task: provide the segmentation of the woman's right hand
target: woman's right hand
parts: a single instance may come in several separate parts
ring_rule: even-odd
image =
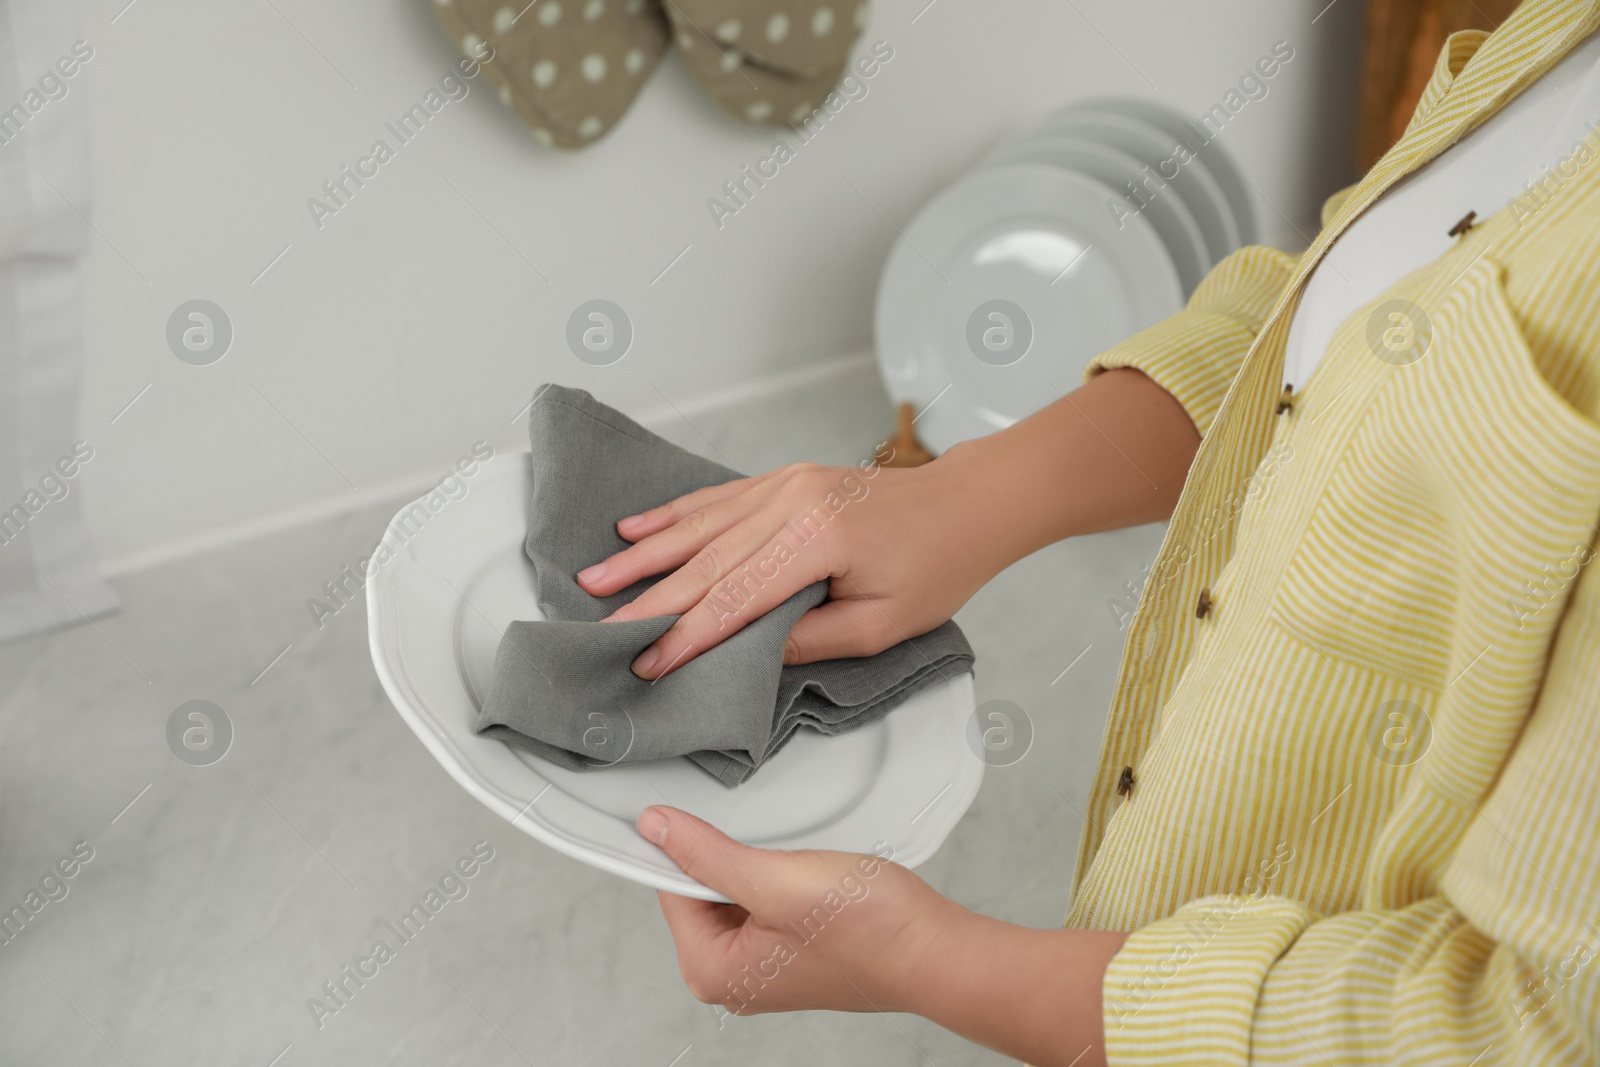
[[[870,655],[939,626],[1008,561],[997,561],[981,517],[963,505],[962,464],[939,460],[918,468],[834,467],[803,463],[696,492],[618,522],[618,533],[633,545],[576,575],[581,588],[598,598],[613,594],[648,576],[674,571],[606,621],[621,621],[671,614],[682,615],[672,628],[637,658],[632,668],[642,679],[657,679],[727,638],[815,581],[830,581],[828,600],[802,616],[790,633],[784,652],[785,664]]]
[[[1170,516],[1201,438],[1183,408],[1162,387],[1135,369],[1101,372],[1080,388],[1003,431],[957,445],[932,462],[916,468],[830,467],[804,463],[697,492],[619,522],[618,531],[632,546],[577,574],[579,585],[594,596],[609,596],[652,574],[674,572],[610,617],[616,621],[679,613],[682,617],[632,664],[639,677],[655,680],[732,635],[807,585],[828,579],[829,598],[797,621],[784,651],[785,664],[870,655],[942,624],[988,580],[1014,561],[1067,536],[1153,521]]]

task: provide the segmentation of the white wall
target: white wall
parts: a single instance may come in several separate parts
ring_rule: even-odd
[[[480,78],[319,232],[305,205],[324,180],[360,155],[458,59],[423,0],[89,0],[81,32],[96,50],[77,87],[90,93],[95,174],[94,245],[85,265],[87,370],[79,433],[97,449],[81,480],[91,527],[103,554],[125,568],[259,517],[333,505],[440,468],[482,437],[513,448],[521,430],[510,422],[543,379],[583,386],[634,414],[702,401],[721,386],[753,382],[868,346],[877,272],[899,226],[996,139],[1072,97],[1116,93],[1163,99],[1194,115],[1218,100],[1276,40],[1290,41],[1297,56],[1220,136],[1263,196],[1261,223],[1268,240],[1290,246],[1312,233],[1319,196],[1347,180],[1359,0],[1317,1],[1028,0],[994,4],[962,0],[886,0],[876,5],[862,43],[888,40],[896,55],[856,101],[719,232],[705,203],[727,178],[769,151],[776,133],[726,119],[670,58],[617,131],[589,151],[570,157],[540,148]],[[563,344],[564,321],[576,303],[600,295],[625,307],[638,330],[632,353],[608,369],[582,365]],[[176,305],[201,296],[225,308],[236,330],[230,354],[211,367],[186,366],[167,350],[165,324]]]

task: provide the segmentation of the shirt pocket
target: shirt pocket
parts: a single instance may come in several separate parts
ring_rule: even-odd
[[[1541,619],[1565,599],[1561,588],[1550,589],[1550,575],[1570,570],[1570,560],[1589,546],[1600,487],[1600,425],[1575,409],[1541,374],[1504,290],[1499,263],[1482,255],[1430,299],[1425,285],[1409,308],[1418,337],[1426,337],[1415,359],[1400,364],[1378,346],[1348,355],[1372,361],[1372,373],[1380,376],[1371,405],[1339,443],[1337,455],[1272,597],[1286,624],[1324,653],[1441,690],[1463,665],[1460,659],[1491,643],[1515,644],[1539,638],[1525,607],[1533,589]]]

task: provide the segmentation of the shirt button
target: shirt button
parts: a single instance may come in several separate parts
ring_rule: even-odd
[[[1294,400],[1293,394],[1294,388],[1292,384],[1286,384],[1280,396],[1276,410],[1277,414],[1283,414],[1291,410],[1293,406]]]
[[[1203,588],[1198,597],[1195,610],[1195,617],[1198,619],[1206,619],[1210,613],[1214,603],[1209,593],[1209,589]]]
[[[1135,780],[1131,766],[1124,766],[1120,773],[1116,788],[1117,796],[1126,797],[1131,794]]]

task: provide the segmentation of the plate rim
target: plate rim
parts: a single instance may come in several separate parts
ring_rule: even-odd
[[[1084,102],[1059,109],[1045,118],[1035,132],[1042,134],[1063,129],[1059,124],[1075,118],[1083,118],[1102,121],[1140,135],[1148,135],[1154,138],[1150,143],[1182,142],[1187,148],[1188,142],[1149,118],[1117,109],[1102,100]],[[1233,246],[1210,253],[1212,265],[1244,244],[1243,227],[1237,216],[1237,210],[1225,189],[1201,154],[1191,149],[1193,162],[1183,166],[1215,209],[1215,213],[1223,228],[1222,243]],[[1175,196],[1186,201],[1183,185],[1174,184]],[[1158,160],[1144,160],[1153,168]]]
[[[1239,233],[1239,247],[1258,242],[1259,228],[1255,205],[1242,170],[1223,145],[1219,146],[1208,156],[1205,151],[1215,140],[1214,136],[1197,149],[1189,142],[1187,134],[1193,129],[1192,122],[1160,102],[1139,97],[1107,96],[1084,101],[1086,106],[1097,107],[1152,126],[1164,134],[1181,140],[1195,153],[1196,159],[1215,180],[1222,195],[1222,200]]]

